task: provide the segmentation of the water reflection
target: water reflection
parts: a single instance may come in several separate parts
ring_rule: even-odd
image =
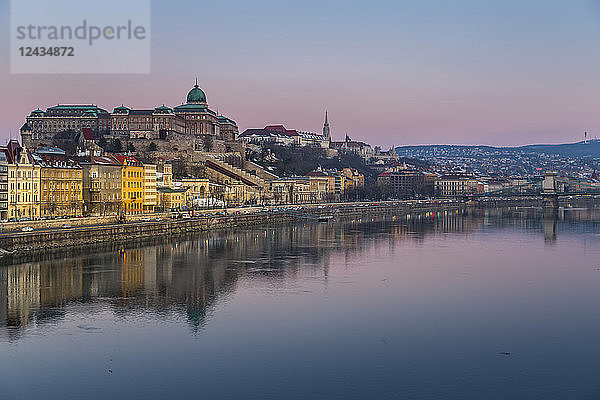
[[[562,234],[598,231],[600,218],[598,208],[581,208],[561,209],[556,219],[545,219],[541,209],[512,207],[500,209],[471,209],[387,219],[359,219],[326,224],[307,223],[223,233],[200,235],[173,243],[165,243],[137,248],[111,248],[92,254],[65,254],[61,257],[0,267],[0,335],[11,341],[18,340],[32,324],[41,328],[65,317],[65,306],[72,303],[88,304],[99,300],[108,301],[114,313],[149,312],[159,315],[174,314],[185,316],[192,331],[197,332],[204,326],[213,304],[233,292],[240,277],[286,282],[300,275],[322,276],[326,280],[331,257],[338,256],[351,260],[384,237],[392,249],[404,240],[422,244],[427,236],[451,233],[470,234],[477,231],[505,229],[523,229],[536,233],[550,245]]]

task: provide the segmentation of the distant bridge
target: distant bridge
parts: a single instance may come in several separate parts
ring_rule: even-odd
[[[600,195],[600,183],[592,183],[571,178],[564,177],[560,177],[557,172],[546,172],[543,177],[536,177],[522,184],[487,192],[473,194],[465,197],[468,199],[475,199],[485,197],[498,197],[541,196],[544,200],[545,205],[558,207],[558,199],[563,196],[584,195]]]

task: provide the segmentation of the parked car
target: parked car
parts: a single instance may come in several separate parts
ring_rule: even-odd
[[[21,229],[24,232],[28,232],[33,231],[33,228],[28,226],[26,226]]]
[[[66,223],[64,224],[62,224],[61,227],[62,228],[64,229],[71,228],[71,225],[70,225]]]

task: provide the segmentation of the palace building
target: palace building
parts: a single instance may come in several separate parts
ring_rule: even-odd
[[[51,107],[44,111],[38,108],[30,113],[21,129],[22,140],[23,146],[29,146],[32,144],[36,147],[36,143],[47,142],[48,145],[57,134],[61,134],[65,137],[71,136],[74,138],[81,134],[83,128],[90,128],[95,135],[108,133],[110,130],[110,114],[105,110],[94,105],[60,105]]]
[[[123,136],[134,139],[144,138],[147,139],[165,139],[173,133],[185,133],[185,120],[174,114],[173,109],[164,105],[153,109],[131,109],[123,105],[114,109],[111,115],[111,136]]]
[[[239,132],[235,121],[210,109],[204,91],[198,86],[197,82],[187,95],[186,102],[173,108],[163,105],[150,109],[135,109],[122,105],[113,109],[112,113],[93,105],[57,105],[44,111],[39,108],[30,113],[20,131],[23,145],[32,148],[51,145],[56,140],[84,141],[84,128],[88,128],[85,132],[91,132],[92,140],[98,140],[102,137],[119,137],[130,139],[166,140],[177,134],[190,136],[200,139],[207,136],[226,141],[236,140]]]

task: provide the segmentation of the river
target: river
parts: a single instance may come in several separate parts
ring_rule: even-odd
[[[94,251],[71,251],[0,267],[0,399],[107,399],[196,398],[219,399],[549,399],[600,398],[600,208],[562,208],[556,218],[545,218],[538,208],[512,208],[461,211],[390,219],[358,219],[325,223],[312,222],[203,234],[136,248],[99,248]]]

